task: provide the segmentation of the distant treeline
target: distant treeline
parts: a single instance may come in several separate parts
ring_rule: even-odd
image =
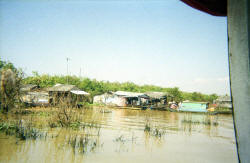
[[[152,85],[146,85],[140,86],[132,82],[122,82],[124,83],[116,82],[102,81],[98,81],[94,79],[84,78],[80,78],[76,76],[65,76],[51,75],[45,74],[41,75],[34,71],[33,74],[34,75],[23,78],[22,81],[23,84],[35,84],[42,88],[50,87],[58,83],[65,84],[70,84],[75,85],[79,88],[85,91],[90,93],[92,97],[96,95],[99,95],[109,91],[116,91],[121,90],[119,91],[142,92],[155,91],[162,92],[166,92],[173,96],[174,100],[179,102],[184,100],[197,101],[212,102],[219,97],[215,94],[208,95],[197,92],[192,92],[194,93],[180,91],[178,87],[170,88],[166,88],[158,86]],[[21,70],[17,70],[13,64],[9,62],[5,62],[0,57],[0,73],[5,69],[11,69],[15,72],[18,72],[18,76],[22,76]]]
[[[109,91],[116,91],[121,90],[119,91],[141,92],[155,91],[162,92],[166,92],[173,96],[174,100],[177,101],[181,101],[185,100],[196,101],[213,102],[213,100],[217,99],[218,96],[215,94],[208,95],[197,92],[190,93],[188,92],[184,92],[180,91],[178,87],[170,88],[166,88],[158,86],[152,85],[146,85],[140,86],[132,82],[122,82],[124,83],[116,82],[102,81],[98,81],[94,79],[84,78],[80,78],[76,76],[66,76],[50,75],[46,74],[40,75],[36,72],[33,72],[33,76],[30,76],[23,79],[23,83],[26,84],[35,84],[42,88],[50,87],[58,83],[65,84],[70,84],[75,85],[79,88],[85,91],[90,93],[92,97],[96,95],[99,95]]]

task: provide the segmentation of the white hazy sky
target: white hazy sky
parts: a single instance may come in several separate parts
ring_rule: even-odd
[[[20,1],[2,1],[0,3],[0,52],[1,58],[12,62],[18,67],[23,68],[28,76],[33,70],[42,73],[65,75],[67,71],[66,56],[70,58],[69,69],[71,75],[79,75],[81,70],[81,75],[99,80],[117,81],[121,82],[130,81],[140,84],[152,84],[165,87],[178,87],[184,91],[196,91],[204,93],[213,93],[222,94],[229,93],[229,83],[227,37],[226,17],[214,17],[194,9],[176,0],[160,1],[150,0],[110,1],[106,0],[84,1]]]

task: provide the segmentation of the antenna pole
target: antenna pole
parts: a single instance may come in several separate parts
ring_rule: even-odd
[[[81,67],[80,69],[79,77],[81,80]]]
[[[67,62],[67,85],[68,83],[68,75],[69,77],[68,70],[68,64],[69,58],[68,57],[66,58]]]

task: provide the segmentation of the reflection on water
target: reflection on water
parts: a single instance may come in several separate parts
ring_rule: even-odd
[[[84,123],[95,122],[99,127],[86,127],[80,130],[62,128],[44,129],[48,134],[47,139],[42,139],[21,141],[13,136],[8,136],[0,132],[0,162],[110,162],[182,162],[237,162],[237,158],[236,151],[232,119],[232,115],[211,115],[192,113],[179,113],[162,111],[117,109],[112,109],[111,112],[100,112],[99,108],[84,110],[84,114],[79,114],[82,118]],[[31,118],[29,114],[21,117],[23,119]]]

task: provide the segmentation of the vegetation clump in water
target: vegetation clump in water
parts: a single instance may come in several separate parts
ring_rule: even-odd
[[[30,139],[34,139],[45,137],[46,139],[47,133],[43,133],[41,132],[37,129],[33,128],[29,126],[27,127],[23,126],[21,121],[18,123],[7,123],[1,122],[0,125],[0,131],[5,132],[6,135],[14,135],[22,140]]]
[[[115,142],[119,142],[124,144],[126,141],[126,140],[123,135],[121,135],[115,139],[114,140]]]
[[[182,120],[182,123],[196,124],[210,125],[217,126],[218,126],[218,122],[211,122],[211,120],[200,121],[190,120]]]
[[[91,152],[95,152],[97,148],[100,148],[104,145],[99,142],[99,135],[92,135],[88,134],[84,133],[86,134],[74,135],[69,137],[67,141],[68,143],[72,148],[75,154],[76,154],[77,151],[83,154],[85,154]]]
[[[148,123],[145,124],[144,132],[150,135],[155,137],[160,138],[164,135],[165,135],[166,132],[162,129],[160,129],[157,127],[153,127]]]

